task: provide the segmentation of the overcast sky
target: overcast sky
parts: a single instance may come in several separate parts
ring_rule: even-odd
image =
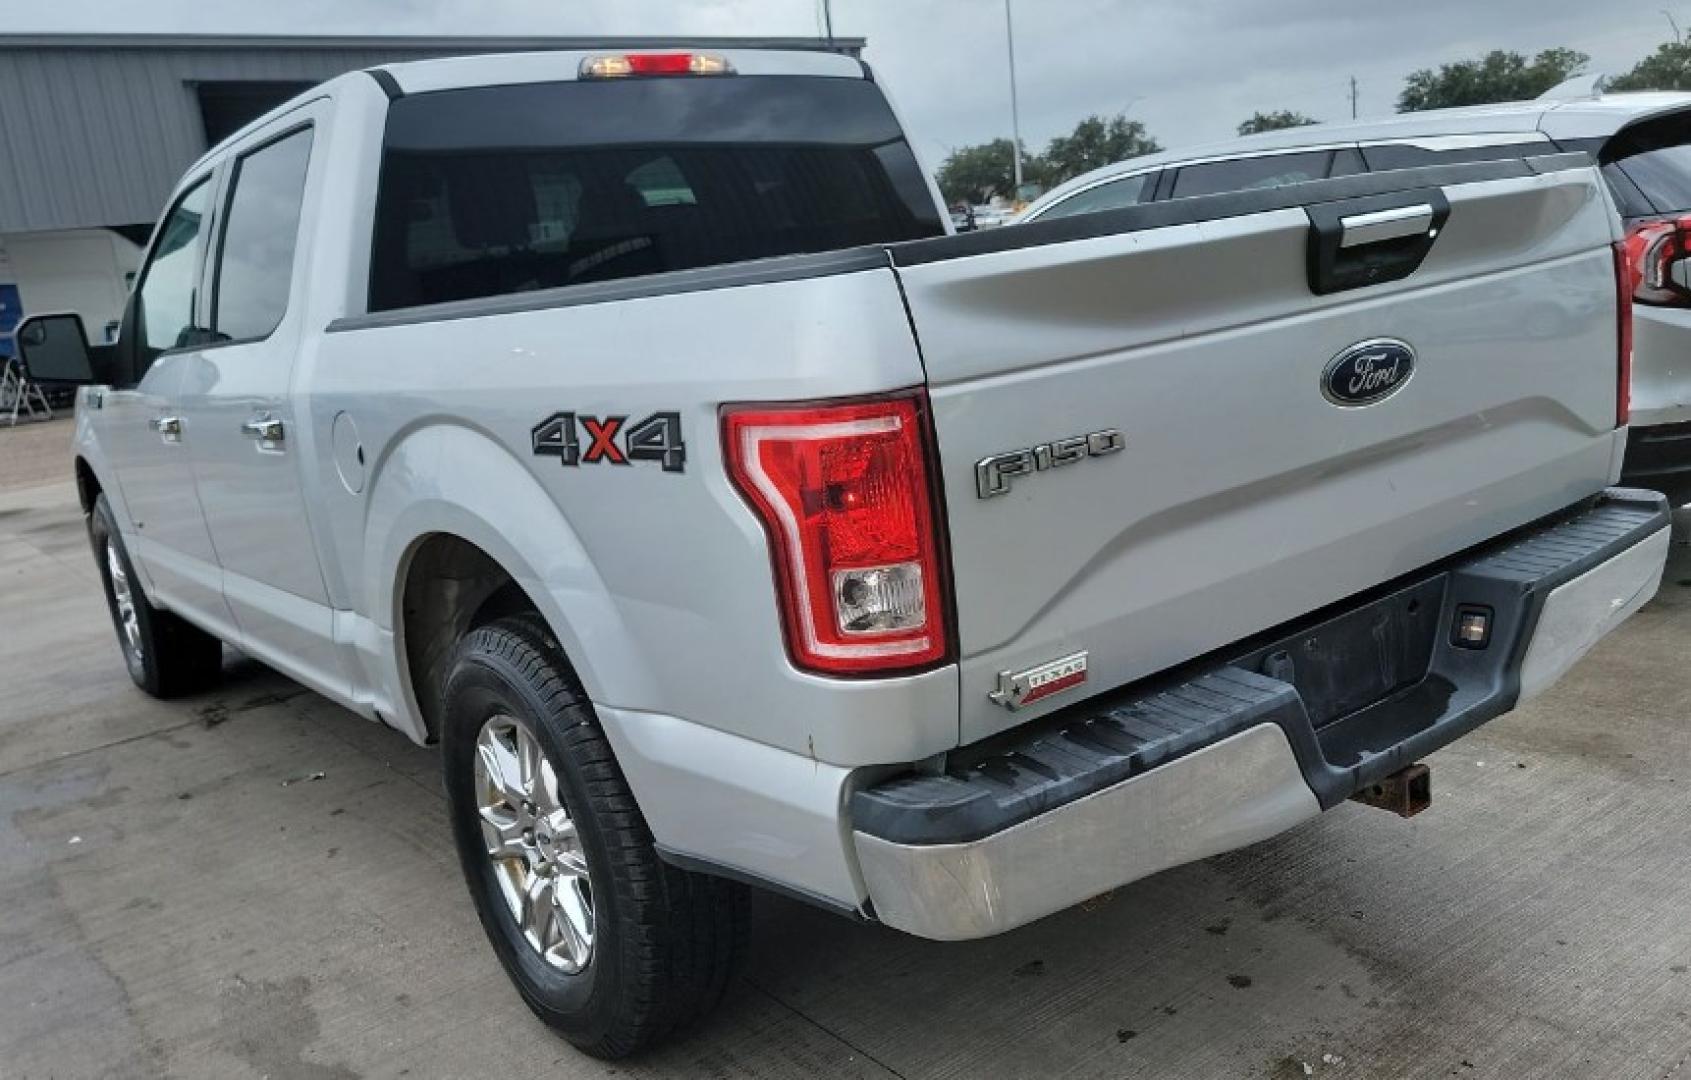
[[[1013,0],[1024,141],[1034,150],[1087,114],[1129,111],[1168,148],[1226,137],[1255,110],[1290,108],[1328,121],[1349,116],[1349,76],[1358,78],[1361,115],[1391,112],[1406,72],[1502,47],[1527,53],[1564,44],[1591,54],[1593,71],[1619,73],[1671,35],[1663,6],[1691,30],[1691,4],[1653,0],[1021,0]],[[819,0],[107,0],[0,0],[0,31],[429,34],[815,34],[820,26]],[[923,155],[935,167],[948,149],[1010,133],[1003,0],[833,0],[835,32],[868,37],[868,58],[896,99]]]

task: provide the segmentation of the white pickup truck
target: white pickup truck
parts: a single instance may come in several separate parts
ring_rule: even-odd
[[[748,882],[935,940],[994,935],[1153,872],[1269,837],[1353,796],[1411,813],[1427,799],[1419,758],[1539,692],[1657,589],[1669,538],[1662,498],[1614,488],[1627,434],[1627,289],[1616,287],[1620,219],[1584,155],[1531,157],[1351,176],[955,236],[880,87],[861,63],[835,54],[756,51],[519,54],[397,65],[332,80],[253,123],[194,165],[170,201],[129,304],[114,369],[93,376],[75,317],[36,317],[18,335],[36,378],[82,380],[74,468],[125,659],[144,690],[178,695],[216,678],[224,642],[419,742],[439,743],[463,869],[491,944],[533,1010],[591,1054],[627,1055],[704,1013],[721,995],[745,940]]]

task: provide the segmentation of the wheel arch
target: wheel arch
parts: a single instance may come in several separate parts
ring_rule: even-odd
[[[592,701],[615,702],[637,697],[647,671],[626,630],[616,602],[563,511],[523,463],[488,435],[462,426],[445,424],[412,432],[384,456],[371,478],[364,577],[374,590],[367,610],[385,639],[391,633],[391,671],[399,683],[392,697],[413,711],[412,735],[432,741],[438,732],[434,679],[456,639],[473,626],[516,610],[535,610],[544,620]]]
[[[94,469],[83,453],[77,453],[74,462],[74,472],[79,505],[85,515],[92,512],[95,502],[104,489]]]

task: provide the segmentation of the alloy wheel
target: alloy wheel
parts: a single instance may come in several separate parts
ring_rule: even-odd
[[[134,593],[125,564],[115,544],[109,538],[106,545],[106,558],[111,588],[125,647],[137,662],[143,658],[142,639]]]
[[[552,966],[569,975],[583,971],[591,961],[594,943],[595,921],[590,873],[577,828],[560,794],[557,775],[533,731],[523,721],[501,714],[486,721],[476,739],[475,791],[483,838],[502,896],[528,944]]]

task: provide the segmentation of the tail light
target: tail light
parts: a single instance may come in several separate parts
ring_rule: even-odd
[[[886,674],[930,666],[951,654],[946,612],[947,589],[938,530],[938,501],[932,483],[925,393],[918,392],[882,398],[788,406],[730,406],[723,411],[724,445],[731,479],[759,515],[769,536],[788,650],[797,666],[826,674]]]
[[[1632,306],[1636,304],[1673,307],[1691,307],[1691,215],[1674,219],[1645,221],[1631,226],[1624,242],[1617,246],[1617,273],[1620,277],[1621,337],[1621,370],[1617,412],[1617,426],[1629,421],[1632,350]]]
[[[1631,240],[1614,244],[1614,254],[1617,282],[1617,346],[1618,350],[1617,373],[1616,428],[1626,426],[1630,419],[1630,402],[1633,342],[1633,304],[1635,292],[1634,269],[1635,263],[1631,256]]]
[[[631,53],[592,56],[583,60],[579,69],[579,77],[583,79],[606,79],[645,76],[709,75],[732,75],[736,71],[726,58],[718,55],[702,53]]]
[[[1683,262],[1691,253],[1691,216],[1673,220],[1649,221],[1632,226],[1625,243],[1631,274],[1631,297],[1638,303],[1663,306],[1691,306],[1691,265]]]

